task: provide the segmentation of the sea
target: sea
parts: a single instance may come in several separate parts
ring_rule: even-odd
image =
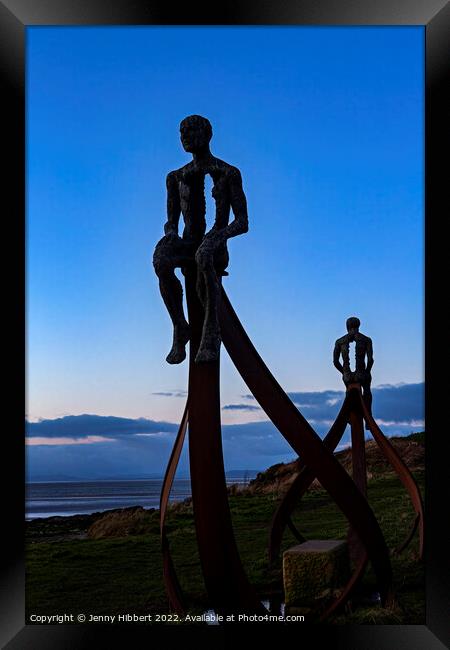
[[[159,508],[160,495],[162,484],[162,478],[151,479],[75,481],[31,482],[26,484],[26,520],[56,516],[69,516],[77,514],[89,514],[114,509],[135,506],[141,506],[147,509],[152,508]],[[190,478],[180,478],[174,480],[170,496],[170,502],[182,501],[191,496]],[[240,474],[234,474],[226,478],[227,484],[247,485],[249,481],[255,477],[257,472],[247,471]]]

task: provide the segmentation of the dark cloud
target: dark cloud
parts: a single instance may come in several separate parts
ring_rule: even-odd
[[[374,415],[382,420],[398,422],[416,420],[423,420],[425,416],[425,390],[424,383],[418,383],[416,384],[384,385],[378,387],[373,390],[374,402]]]
[[[384,422],[403,423],[411,423],[423,420],[425,415],[424,400],[424,382],[415,384],[385,385],[372,388],[373,398],[373,413],[376,418]],[[336,416],[344,398],[344,391],[327,390],[318,392],[288,392],[289,396],[305,417],[316,422],[333,420]],[[252,395],[244,395],[243,398],[254,399]]]
[[[249,411],[258,411],[262,409],[259,406],[247,404],[230,404],[222,407],[222,410],[230,410]]]
[[[27,480],[58,480],[53,477],[67,476],[82,480],[95,479],[102,479],[115,477],[119,478],[131,476],[147,476],[151,474],[163,474],[170,455],[175,435],[169,433],[159,436],[131,436],[118,438],[113,442],[109,442],[86,445],[48,445],[26,446],[26,472]],[[185,459],[182,466],[187,467]]]
[[[160,422],[147,419],[131,419],[108,416],[79,415],[27,424],[27,435],[31,437],[54,438],[82,438],[88,436],[102,436],[115,439],[111,442],[102,442],[80,445],[46,445],[27,446],[27,474],[29,478],[47,476],[50,481],[53,472],[86,478],[118,477],[159,472],[163,474],[170,454],[178,423]],[[222,425],[222,436],[226,469],[251,467],[263,469],[277,462],[285,462],[296,457],[295,453],[270,421]],[[421,422],[424,417],[424,383],[394,386],[379,386],[374,389],[374,414],[386,436],[403,435],[423,429]],[[342,402],[344,393],[340,391],[324,391],[320,392],[294,392],[289,394],[321,438],[326,434]],[[183,451],[180,469],[185,471],[188,467],[187,452]],[[339,446],[348,446],[350,439],[348,427]],[[230,407],[249,406],[237,404]]]
[[[76,416],[67,416],[59,418],[26,423],[27,437],[67,437],[100,436],[119,437],[142,433],[176,432],[178,425],[174,423],[141,418],[136,419],[85,414]],[[396,423],[400,426],[406,426],[410,423],[423,421],[424,417],[424,383],[419,384],[407,384],[395,386],[384,385],[373,389],[373,412],[375,417],[382,422]],[[317,425],[326,425],[335,418],[344,397],[344,391],[331,391],[317,392],[290,392],[289,396],[306,418]],[[224,410],[258,411],[260,407],[255,404],[230,404],[223,406]],[[250,425],[232,425],[244,427]]]
[[[26,436],[53,437],[80,437],[94,435],[113,436],[127,436],[139,433],[173,432],[177,430],[178,425],[173,423],[155,421],[143,418],[136,419],[84,414],[76,416],[66,416],[61,418],[42,420],[38,422],[26,422]]]

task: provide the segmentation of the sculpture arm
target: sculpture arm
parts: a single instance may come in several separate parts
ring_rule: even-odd
[[[333,363],[334,365],[341,374],[343,374],[344,370],[343,366],[340,362],[340,352],[341,352],[339,344],[337,340],[334,347],[333,356]]]
[[[246,197],[243,190],[241,172],[236,168],[234,168],[231,174],[230,181],[230,201],[235,219],[225,227],[225,234],[227,239],[244,233],[248,232],[248,218]]]
[[[242,178],[239,169],[233,167],[229,173],[229,191],[230,205],[234,215],[234,220],[223,228],[218,227],[216,223],[206,236],[208,240],[214,240],[217,245],[224,244],[230,238],[248,232],[248,223],[247,204],[242,185]]]
[[[366,354],[367,356],[367,364],[366,369],[369,373],[370,372],[373,366],[374,362],[373,353],[373,349],[372,340],[368,337]]]
[[[167,194],[167,221],[164,225],[164,231],[166,235],[171,234],[178,235],[178,227],[181,210],[177,179],[174,172],[170,172],[167,176],[166,180]]]

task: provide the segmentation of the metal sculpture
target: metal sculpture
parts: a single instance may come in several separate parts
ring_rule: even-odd
[[[402,544],[392,551],[396,554],[402,552],[411,541],[417,529],[419,530],[419,558],[423,560],[424,544],[424,522],[423,503],[419,488],[409,469],[376,423],[371,412],[372,396],[370,392],[371,375],[370,371],[373,365],[373,349],[371,339],[359,333],[360,320],[355,317],[347,319],[348,334],[336,341],[333,354],[333,363],[342,374],[347,389],[343,404],[330,430],[323,440],[324,447],[334,452],[342,437],[349,422],[351,427],[353,479],[362,494],[366,497],[367,481],[363,422],[371,433],[378,446],[398,476],[408,493],[416,515],[411,529]],[[306,540],[290,520],[292,513],[316,477],[315,472],[304,462],[300,462],[299,472],[279,504],[272,520],[269,536],[268,556],[271,564],[279,555],[284,530],[288,526],[300,543]],[[336,601],[322,614],[322,619],[335,611],[348,598],[363,576],[368,562],[368,556],[353,528],[350,526],[348,537],[351,553],[355,566],[353,576],[340,598]],[[349,352],[349,344],[354,339],[356,343],[356,368],[353,372],[350,367]],[[342,353],[343,365],[338,360]],[[367,356],[367,366],[364,364]]]
[[[360,322],[358,318],[353,316],[347,319],[346,324],[347,330],[347,334],[336,340],[333,353],[333,361],[334,365],[342,375],[343,380],[345,385],[348,386],[353,383],[360,384],[363,390],[363,398],[368,411],[371,412],[372,399],[371,386],[371,371],[374,362],[373,355],[373,346],[370,338],[359,332]],[[351,371],[350,358],[350,343],[355,342],[355,370]],[[342,356],[343,364],[339,361]]]
[[[220,285],[219,278],[223,275],[228,275],[225,269],[228,263],[227,239],[248,231],[247,205],[240,172],[237,168],[213,156],[210,150],[209,143],[212,137],[212,128],[209,120],[201,116],[193,115],[185,118],[180,125],[181,142],[185,150],[193,155],[193,160],[179,169],[169,173],[166,180],[167,192],[167,221],[164,227],[165,236],[159,241],[154,251],[153,264],[159,279],[160,291],[172,321],[174,329],[172,349],[166,358],[168,363],[177,364],[186,358],[185,347],[190,337],[190,329],[183,312],[182,287],[174,272],[175,268],[192,267],[194,261],[197,269],[196,290],[205,312],[200,343],[196,356],[196,362],[214,361],[219,359],[220,338],[217,305],[219,299]],[[216,203],[216,212],[214,225],[206,235],[206,206],[204,190],[206,174],[210,175],[214,183],[212,195]],[[181,239],[178,234],[179,215],[182,213],[185,225]],[[229,224],[230,209],[234,210],[234,220]]]
[[[267,611],[247,578],[241,563],[233,533],[227,495],[221,437],[220,407],[219,358],[221,340],[241,376],[256,399],[277,428],[304,462],[308,476],[317,477],[347,518],[361,548],[364,565],[371,559],[383,604],[392,600],[392,575],[388,550],[378,523],[363,494],[334,456],[331,442],[322,441],[273,377],[247,336],[221,285],[228,259],[225,240],[248,230],[247,208],[239,170],[212,156],[209,147],[212,132],[209,122],[200,116],[190,116],[181,122],[181,139],[185,150],[193,153],[193,162],[167,176],[168,219],[165,225],[165,236],[155,247],[154,266],[160,282],[161,293],[174,326],[173,346],[167,358],[168,363],[180,363],[185,357],[185,344],[190,342],[189,383],[187,403],[163,482],[160,505],[160,524],[165,582],[171,608],[180,613],[185,611],[184,598],[173,563],[165,527],[168,500],[187,429],[189,426],[189,452],[193,510],[201,566],[211,607],[219,614]],[[205,204],[203,191],[205,174],[210,174],[214,182],[213,195],[216,201],[216,221],[209,233],[205,234]],[[189,324],[182,310],[182,286],[173,273],[178,266],[184,275]],[[332,439],[342,436],[341,429],[350,412],[346,410],[332,431]],[[185,226],[182,240],[177,233],[180,211],[184,216]],[[354,575],[346,586],[340,603],[351,590],[355,580]],[[236,219],[228,225],[230,207]],[[287,520],[281,516],[280,531]]]

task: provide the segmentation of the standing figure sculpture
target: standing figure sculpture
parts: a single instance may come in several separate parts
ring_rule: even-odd
[[[351,317],[346,320],[347,334],[336,340],[333,355],[333,361],[334,365],[342,375],[345,386],[354,383],[359,383],[363,391],[363,399],[370,414],[371,412],[372,399],[371,386],[371,370],[374,362],[372,340],[359,331],[360,321],[357,317]],[[355,354],[356,360],[355,371],[352,371],[350,365],[350,343],[355,341]],[[340,359],[341,355],[343,363],[341,364]]]
[[[220,295],[220,277],[227,274],[226,269],[229,259],[227,248],[227,239],[248,231],[247,205],[239,169],[213,156],[209,146],[212,135],[212,128],[209,120],[197,114],[184,118],[180,125],[180,135],[183,148],[193,156],[193,160],[179,169],[169,173],[166,180],[167,192],[167,221],[164,226],[165,235],[156,246],[153,258],[154,269],[158,277],[161,294],[173,324],[173,345],[165,360],[172,364],[182,363],[186,356],[185,347],[190,337],[189,325],[184,315],[182,286],[175,274],[175,268],[181,268],[182,272],[193,265],[197,267],[197,293],[204,308],[205,314],[201,342],[195,359],[197,363],[218,360],[221,340],[218,318],[218,302]],[[204,190],[206,173],[213,179],[212,195],[216,203],[215,223],[206,235],[206,206]],[[178,235],[179,214],[183,214],[184,226],[182,237]],[[230,208],[236,218],[229,224]]]

